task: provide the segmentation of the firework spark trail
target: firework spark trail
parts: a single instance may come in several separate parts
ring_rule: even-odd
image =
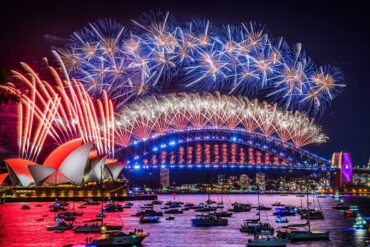
[[[342,74],[337,68],[329,66],[320,67],[313,64],[310,58],[306,56],[301,44],[292,46],[282,39],[269,36],[265,27],[252,22],[234,26],[227,25],[221,28],[213,26],[208,20],[193,20],[183,23],[176,23],[172,15],[168,13],[150,13],[137,20],[132,20],[134,26],[131,31],[111,20],[100,20],[73,34],[71,40],[65,48],[53,53],[61,63],[65,64],[64,73],[79,79],[93,96],[102,95],[104,89],[115,103],[116,107],[124,107],[124,103],[162,91],[171,83],[171,88],[182,90],[214,92],[219,91],[223,93],[250,97],[259,96],[267,98],[270,102],[286,109],[304,111],[314,116],[322,114],[325,109],[344,87]]]
[[[117,118],[116,137],[118,145],[126,146],[133,138],[140,139],[144,139],[149,137],[153,134],[159,134],[173,130],[185,130],[188,128],[203,128],[210,125],[214,128],[229,128],[230,123],[233,128],[240,127],[245,129],[249,132],[259,131],[266,136],[278,136],[281,140],[286,141],[290,140],[296,147],[301,147],[310,143],[321,143],[326,141],[327,137],[321,133],[321,128],[314,124],[312,119],[299,112],[284,111],[277,109],[277,105],[270,105],[265,102],[260,103],[256,100],[251,101],[242,97],[236,98],[232,96],[218,95],[220,94],[212,95],[187,94],[186,93],[165,95],[157,98],[153,96],[146,100],[142,100],[127,106],[120,111]],[[166,116],[182,116],[181,124],[178,123],[178,119]],[[161,128],[154,127],[160,123]]]
[[[14,94],[19,95],[21,102],[18,106],[18,112],[17,141],[19,149],[19,156],[30,159],[36,160],[48,135],[52,137],[58,145],[78,137],[82,137],[85,142],[94,141],[99,154],[109,154],[113,156],[114,143],[115,139],[114,134],[114,113],[113,104],[106,94],[103,95],[104,108],[98,113],[98,107],[94,102],[81,84],[73,79],[70,81],[62,80],[54,68],[49,66],[49,70],[54,80],[53,84],[42,80],[31,67],[24,63],[21,64],[27,75],[14,71],[14,79],[26,86],[26,90],[16,88],[13,84],[9,83],[4,88]]]

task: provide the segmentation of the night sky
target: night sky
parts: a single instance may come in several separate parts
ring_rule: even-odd
[[[351,152],[354,164],[363,165],[367,163],[370,155],[370,88],[369,73],[370,43],[369,36],[370,10],[365,3],[357,3],[353,1],[305,1],[242,1],[195,1],[111,1],[107,0],[71,1],[4,1],[0,3],[1,19],[0,65],[8,70],[19,68],[18,61],[24,61],[34,65],[40,64],[42,57],[52,58],[50,51],[52,47],[62,47],[66,40],[72,32],[84,27],[88,22],[94,21],[99,18],[110,18],[115,19],[125,25],[144,12],[154,10],[171,11],[178,21],[187,20],[193,17],[206,18],[217,24],[238,24],[244,21],[256,21],[266,25],[273,36],[282,36],[290,43],[302,42],[303,48],[316,64],[321,65],[329,64],[339,67],[343,72],[347,86],[341,95],[334,100],[332,105],[317,122],[330,139],[327,143],[317,146],[307,146],[308,149],[329,158],[334,151],[346,150]],[[0,121],[7,121],[3,117]]]

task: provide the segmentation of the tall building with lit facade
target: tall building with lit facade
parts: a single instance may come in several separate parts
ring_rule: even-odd
[[[240,187],[243,189],[247,189],[249,186],[250,179],[246,174],[242,174],[241,176],[240,174],[239,181]]]
[[[169,188],[170,182],[170,170],[167,168],[162,168],[160,171],[160,187],[163,189]]]
[[[265,191],[266,187],[266,177],[264,173],[260,172],[256,173],[256,183],[259,188],[260,191]]]

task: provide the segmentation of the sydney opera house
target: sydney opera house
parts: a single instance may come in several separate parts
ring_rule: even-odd
[[[92,151],[93,143],[82,144],[82,139],[75,139],[64,144],[58,147],[48,155],[43,164],[38,164],[28,160],[15,158],[6,160],[9,177],[13,185],[29,186],[34,185],[55,185],[69,183],[76,185],[80,185],[91,182],[99,183],[105,180],[116,180],[124,166],[117,164],[114,160],[110,160],[105,156],[99,157],[96,152]],[[6,173],[2,178],[2,182],[7,178]]]

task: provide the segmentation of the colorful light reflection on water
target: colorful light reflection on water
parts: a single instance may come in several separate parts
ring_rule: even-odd
[[[246,213],[237,213],[230,218],[228,227],[196,228],[191,226],[190,220],[196,213],[192,211],[186,211],[181,215],[175,215],[175,221],[166,221],[163,216],[161,223],[140,225],[137,217],[132,216],[145,201],[135,202],[135,206],[120,213],[108,213],[105,222],[115,224],[124,224],[123,231],[130,231],[136,228],[142,228],[146,231],[150,232],[150,236],[145,240],[143,246],[161,247],[166,246],[207,246],[220,246],[234,247],[245,246],[251,235],[240,233],[239,228],[243,220],[256,217],[256,209]],[[0,206],[0,246],[48,246],[62,246],[68,244],[84,244],[87,237],[97,238],[100,234],[78,234],[68,230],[61,234],[46,230],[46,225],[54,225],[55,214],[48,211],[49,203],[41,203],[42,207],[35,207],[36,203],[29,203],[31,210],[21,210],[22,203],[11,203]],[[312,221],[313,229],[329,229],[331,241],[301,242],[289,244],[289,246],[363,246],[367,234],[366,230],[355,231],[351,228],[354,220],[345,216],[343,211],[332,210],[332,206],[337,202],[331,198],[319,199],[325,215],[325,221]],[[274,202],[279,202],[300,206],[302,198],[293,195],[285,196],[273,195],[275,196],[266,195],[262,197],[263,204],[270,205]],[[232,202],[250,202],[256,206],[257,200],[256,195],[229,195],[222,198],[227,206]],[[77,224],[82,224],[84,220],[94,219],[101,206],[90,206],[84,209],[77,209],[78,203],[75,203],[76,210],[85,212],[82,217],[77,218]],[[194,203],[203,202],[207,199],[207,195],[180,195],[175,199]],[[360,209],[365,209],[369,202],[369,198],[344,198],[345,202],[359,205]],[[272,215],[273,211],[261,212],[262,219],[269,222],[275,227],[279,226]],[[298,217],[289,217],[289,224],[303,221]],[[173,199],[169,195],[162,195],[158,198],[165,201]],[[214,200],[220,200],[220,196],[213,195]],[[370,212],[363,211],[363,215],[369,215]],[[35,221],[40,218],[44,218],[44,221]],[[314,206],[318,207],[317,201]]]

